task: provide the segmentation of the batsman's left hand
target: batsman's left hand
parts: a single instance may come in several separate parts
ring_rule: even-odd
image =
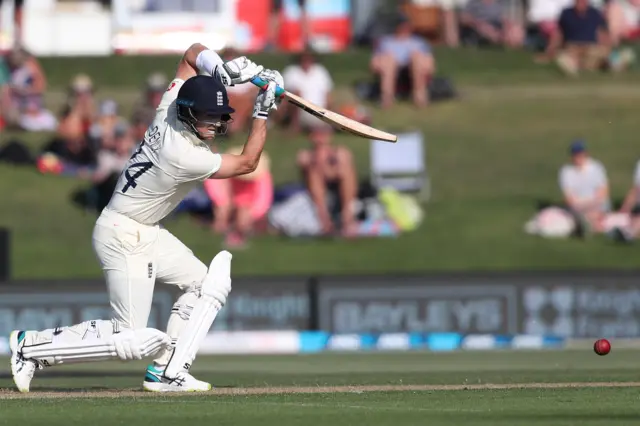
[[[266,87],[260,89],[256,97],[253,114],[253,118],[257,118],[266,120],[270,111],[273,110],[277,110],[278,105],[282,99],[276,95],[276,89],[278,86],[284,89],[284,81],[280,73],[274,70],[265,70],[259,74],[260,78],[268,83]]]
[[[217,66],[214,72],[215,76],[220,79],[225,86],[233,86],[237,84],[242,84],[250,81],[263,71],[264,67],[255,63],[244,56],[226,62],[221,66]]]
[[[259,75],[260,78],[270,83],[270,87],[274,85],[283,89],[285,88],[284,80],[280,72],[276,70],[264,69]],[[273,87],[273,92],[274,98],[269,108],[271,110],[277,110],[278,106],[282,101],[282,97],[275,96],[275,87]]]

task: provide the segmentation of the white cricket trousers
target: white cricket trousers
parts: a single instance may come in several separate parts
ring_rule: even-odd
[[[96,223],[93,233],[93,248],[102,267],[113,313],[112,317],[123,327],[133,329],[146,328],[152,304],[155,283],[176,285],[186,292],[200,284],[207,274],[208,268],[180,241],[168,231],[158,225],[144,225],[122,215],[105,208]]]

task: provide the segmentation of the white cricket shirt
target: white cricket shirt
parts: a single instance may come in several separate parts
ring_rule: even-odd
[[[564,165],[561,169],[559,176],[559,183],[563,192],[568,192],[574,196],[584,200],[594,198],[601,187],[608,186],[608,180],[605,168],[599,161],[589,158],[583,167],[579,168],[571,164]]]
[[[220,155],[213,152],[178,120],[175,100],[184,80],[174,79],[162,98],[153,121],[147,130],[143,140],[127,163],[115,189],[107,208],[130,218],[140,223],[150,225],[156,224],[173,211],[189,192],[199,183],[203,181],[220,169],[222,159]]]

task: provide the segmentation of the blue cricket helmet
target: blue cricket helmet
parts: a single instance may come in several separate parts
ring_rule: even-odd
[[[201,137],[195,127],[198,122],[210,122],[213,120],[218,120],[225,123],[231,120],[230,116],[235,110],[230,106],[227,92],[225,87],[220,80],[214,77],[202,75],[198,75],[185,81],[179,91],[176,102],[178,118],[197,135]],[[218,133],[223,135],[226,131],[226,124]]]

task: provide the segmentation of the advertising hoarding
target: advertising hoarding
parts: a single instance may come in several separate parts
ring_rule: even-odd
[[[353,280],[344,278],[321,281],[318,296],[319,304],[318,311],[320,315],[319,322],[321,329],[337,333],[384,333],[407,332],[436,332],[453,331],[461,333],[515,333],[518,327],[517,316],[517,291],[514,287],[496,285],[489,280],[480,280],[473,282],[446,282],[418,277],[385,278],[381,277]]]
[[[111,312],[104,282],[99,280],[66,282],[53,281],[21,281],[0,284],[0,336],[8,336],[13,329],[38,330],[70,325],[89,320],[111,318]],[[310,327],[309,321],[311,317],[309,289],[304,279],[290,279],[235,279],[231,296],[217,318],[212,330],[227,331],[254,330],[304,330]],[[154,328],[165,329],[174,302],[180,293],[179,289],[159,284],[155,287],[153,303],[148,325]]]
[[[298,278],[236,278],[227,304],[220,313],[211,330],[229,332],[239,331],[318,330],[342,335],[412,333],[457,333],[461,335],[498,336],[556,336],[566,338],[611,338],[640,337],[640,274],[633,272],[619,273],[499,273],[405,276]],[[110,317],[110,309],[103,281],[19,281],[0,284],[0,337],[13,329],[40,329],[68,325],[91,319]],[[149,326],[164,329],[173,303],[180,291],[175,288],[157,285]]]

